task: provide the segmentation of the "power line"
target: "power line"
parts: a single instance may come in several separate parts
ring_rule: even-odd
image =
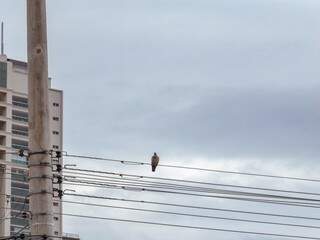
[[[289,196],[264,194],[252,192],[233,191],[224,189],[204,188],[197,187],[184,185],[178,185],[170,184],[172,185],[164,184],[143,183],[133,181],[129,181],[122,179],[110,179],[112,180],[96,179],[100,181],[93,181],[87,177],[70,176],[65,176],[65,181],[70,182],[81,181],[82,183],[99,184],[103,184],[107,185],[112,184],[122,184],[122,186],[139,187],[147,188],[147,187],[151,188],[162,189],[167,189],[191,192],[212,193],[222,194],[250,196],[270,198],[274,198],[294,200],[309,201],[319,202],[320,200],[316,199],[302,198]]]
[[[114,201],[130,202],[135,203],[141,203],[145,204],[158,205],[176,207],[207,210],[216,211],[228,212],[239,213],[257,215],[273,217],[279,217],[296,219],[300,219],[316,221],[320,221],[320,218],[311,217],[294,215],[278,214],[266,213],[262,212],[246,211],[236,210],[234,209],[216,208],[199,206],[169,203],[160,202],[152,201],[139,200],[135,200],[120,198],[107,197],[90,195],[65,193],[64,195],[71,196],[81,197],[92,198],[109,200]]]
[[[103,220],[110,221],[123,222],[141,224],[154,225],[159,226],[170,227],[181,228],[192,229],[201,230],[214,231],[223,232],[234,233],[252,235],[270,236],[273,237],[295,238],[302,239],[316,240],[320,240],[320,238],[314,237],[303,236],[295,235],[277,234],[273,233],[258,232],[250,231],[235,230],[229,229],[215,228],[196,226],[185,225],[171,224],[166,223],[154,222],[135,220],[127,219],[113,218],[101,217],[84,215],[80,215],[67,213],[63,213],[62,215],[72,217]]]
[[[307,225],[295,224],[276,222],[264,221],[236,218],[231,218],[214,216],[206,215],[195,214],[166,211],[149,209],[145,209],[128,207],[109,205],[97,204],[87,203],[72,201],[66,201],[64,200],[63,202],[67,203],[80,205],[91,206],[109,208],[128,210],[134,211],[147,212],[163,214],[164,214],[193,217],[212,219],[223,220],[231,221],[244,222],[250,223],[265,224],[282,226],[297,227],[305,228],[320,229],[320,226]]]
[[[320,182],[320,179],[316,179],[299,177],[284,176],[267,174],[262,174],[246,172],[236,171],[232,171],[216,169],[192,167],[177,165],[163,164],[159,164],[158,167],[175,168],[190,170],[204,171],[208,172],[212,172],[228,174],[244,175],[249,176],[259,177],[274,178],[292,180],[303,181],[316,182]],[[90,156],[80,155],[70,154],[66,152],[64,152],[64,156],[67,157],[73,158],[88,159],[100,161],[114,162],[123,163],[121,164],[142,165],[151,165],[150,163],[146,162],[133,161],[127,160],[123,160],[108,158]]]
[[[192,196],[206,197],[231,200],[243,201],[259,203],[268,204],[281,205],[293,207],[301,207],[319,209],[320,207],[319,205],[313,205],[305,203],[295,202],[283,201],[271,200],[257,199],[251,198],[247,198],[231,197],[223,196],[209,195],[211,196],[206,195],[181,193],[176,192],[160,191],[154,191],[152,192],[163,193],[178,194]],[[83,186],[92,187],[97,188],[95,187],[101,188],[120,189],[128,191],[139,191],[137,190],[125,188],[121,188],[106,186],[94,186],[89,184],[77,183],[68,183],[64,185],[77,186]]]
[[[256,196],[258,195],[266,197],[266,196],[276,198],[288,198],[296,200],[313,201],[318,202],[320,201],[319,199],[303,198],[290,197],[286,196],[276,195],[263,194],[259,193],[252,193]],[[116,173],[101,171],[85,169],[71,168],[68,167],[67,169],[71,169],[71,170],[83,172],[90,173],[108,174],[120,176],[126,176],[126,174]],[[247,192],[236,191],[224,190],[227,191],[234,192],[238,194],[239,193],[243,194],[247,194],[251,195],[251,193]],[[139,178],[143,178],[145,176],[131,175],[129,176],[135,176]],[[162,178],[160,179],[165,180],[165,178]],[[166,179],[169,180],[175,180],[173,179]],[[184,187],[187,185],[183,185]],[[215,189],[213,190],[218,190],[216,189]],[[177,186],[176,184],[175,186]]]
[[[108,182],[106,181],[111,181],[119,183],[129,183],[134,184],[138,186],[152,186],[160,188],[173,189],[177,189],[189,191],[205,192],[228,191],[234,191],[227,189],[213,188],[201,187],[192,185],[180,184],[176,184],[164,182],[152,181],[147,181],[140,179],[135,179],[123,177],[119,178],[120,177],[104,176],[92,174],[71,172],[69,170],[67,173],[73,175],[64,175],[65,179],[79,179],[79,178],[87,180],[94,180]],[[317,192],[315,194],[308,192],[303,192],[283,190],[284,191],[278,190],[274,190],[271,189],[267,190],[263,190],[264,191],[277,192],[293,194],[300,194],[313,195],[318,196]],[[219,184],[213,184],[211,185],[221,187],[225,187],[229,188],[231,185]],[[256,190],[262,191],[262,188],[240,187],[245,189]],[[233,184],[233,188],[237,188],[237,186]],[[252,194],[248,192],[247,192],[250,196]],[[253,193],[256,194],[262,194],[260,193]],[[280,195],[274,195],[277,196],[282,196]],[[294,197],[293,195],[289,197]],[[287,198],[287,196],[284,197]]]
[[[303,203],[299,202],[288,201],[270,200],[248,198],[230,197],[226,196],[208,195],[196,194],[177,192],[163,191],[157,190],[153,190],[150,192],[166,193],[175,194],[179,194],[183,195],[192,196],[206,197],[222,199],[234,200],[245,201],[262,203],[271,204],[282,205],[296,207],[319,208],[320,208],[320,206],[319,205]],[[68,183],[65,185],[78,186],[83,186],[96,187],[103,188],[120,189],[128,191],[139,191],[133,189],[121,187],[105,186],[94,186],[89,184],[79,183]],[[144,190],[139,190],[142,191]]]
[[[277,200],[271,199],[273,200],[255,198],[237,197],[233,197],[216,195],[198,194],[194,193],[182,192],[163,190],[153,189],[154,188],[139,187],[127,185],[122,185],[108,184],[91,182],[87,181],[65,180],[65,182],[68,182],[81,184],[83,186],[106,188],[120,189],[130,191],[154,192],[159,193],[174,194],[192,196],[203,197],[216,198],[247,201],[257,202],[268,203],[288,205],[297,206],[304,206],[309,207],[320,208],[320,205],[315,203],[310,204],[310,203],[305,202],[293,201],[283,201]],[[240,195],[242,194],[233,193],[231,194],[228,195]],[[72,184],[68,183],[68,186]],[[257,197],[261,197],[259,194]],[[224,194],[222,193],[216,193],[219,194]]]
[[[105,177],[107,176],[103,176],[94,174],[84,173],[85,172],[90,172],[107,175],[113,175],[120,176],[122,180],[125,177],[131,177],[136,178],[138,179],[134,179],[130,178],[125,180],[144,182],[149,183],[159,183],[166,184],[168,183],[158,182],[146,181],[140,179],[148,179],[166,181],[181,182],[185,183],[198,184],[205,185],[220,186],[233,188],[237,188],[266,191],[277,192],[279,192],[297,194],[311,195],[320,196],[320,193],[309,192],[301,191],[294,191],[282,189],[265,188],[259,187],[252,187],[240,185],[224,184],[215,183],[198,181],[193,181],[182,179],[166,178],[156,177],[152,177],[139,175],[127,174],[111,172],[99,171],[83,169],[67,167],[65,173],[77,174],[74,172],[76,171],[81,172],[81,175],[91,176],[98,177]],[[72,171],[67,171],[70,170]]]
[[[113,201],[128,202],[132,203],[145,204],[156,205],[173,207],[186,208],[201,210],[220,211],[225,212],[229,212],[243,214],[257,215],[273,217],[278,217],[294,219],[300,219],[316,221],[320,221],[320,218],[309,217],[305,216],[292,215],[278,214],[266,213],[262,212],[246,211],[237,210],[233,209],[217,208],[199,206],[191,205],[179,204],[163,202],[152,201],[140,200],[136,200],[120,198],[109,197],[90,195],[65,193],[65,195],[88,198],[100,199]]]

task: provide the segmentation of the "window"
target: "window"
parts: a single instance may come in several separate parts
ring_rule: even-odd
[[[3,62],[0,62],[0,86],[6,88],[7,86],[7,63]]]
[[[28,107],[28,99],[26,98],[21,97],[17,96],[12,96],[12,104],[15,106],[26,108]]]
[[[23,189],[27,189],[28,190],[29,189],[29,185],[25,183],[12,182],[12,187]]]
[[[60,219],[58,217],[54,217],[54,220],[57,221]]]
[[[28,127],[18,125],[14,125],[13,123],[12,128],[12,134],[16,135],[23,136],[27,137],[28,135]]]
[[[53,131],[54,136],[55,135],[59,135],[59,132],[57,131]]]
[[[29,205],[24,203],[17,203],[11,202],[11,208],[12,210],[21,211],[22,209],[26,211],[30,210],[29,209]]]
[[[23,203],[29,204],[29,199],[25,199],[24,197],[12,196],[11,199],[12,202],[20,203],[25,204]]]
[[[19,149],[28,149],[28,142],[26,141],[16,139],[12,139],[12,148]]]
[[[59,203],[57,202],[53,202],[53,206],[59,206]]]
[[[13,225],[24,226],[29,224],[29,220],[27,219],[11,218],[11,224]],[[14,217],[14,216],[15,215],[11,216]]]
[[[59,107],[59,103],[53,103],[53,106],[58,107]]]
[[[0,138],[0,145],[5,146],[6,144],[6,137],[1,135]]]
[[[55,145],[53,145],[53,149],[59,149],[59,146]]]
[[[7,102],[7,96],[6,92],[0,92],[0,101],[3,102]]]
[[[7,115],[7,111],[6,107],[1,106],[0,109],[0,115],[4,117],[8,116]]]
[[[19,174],[11,174],[12,178],[12,180],[17,181],[23,182],[27,182],[27,176],[23,176]]]
[[[17,164],[26,165],[27,165],[27,162],[26,157],[22,157],[17,155],[12,155],[11,157],[11,161]]]
[[[29,192],[29,190],[25,190],[17,188],[11,187],[11,194],[14,195],[21,196],[25,197],[28,196]]]
[[[59,121],[59,117],[53,117],[54,122],[55,121]]]
[[[23,112],[15,110],[13,110],[12,113],[12,119],[16,121],[28,123],[28,113]]]
[[[57,235],[60,233],[57,231],[55,231],[54,234]]]

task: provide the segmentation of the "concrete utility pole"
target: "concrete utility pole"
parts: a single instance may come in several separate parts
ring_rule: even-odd
[[[46,2],[46,0],[27,0],[27,21],[28,43],[28,83],[29,105],[29,178],[31,221],[31,229],[32,239],[39,239],[39,237],[44,235],[49,236],[53,236],[53,211],[52,178],[52,166],[51,159],[49,155],[50,141],[49,109],[48,102],[48,67],[47,44]]]

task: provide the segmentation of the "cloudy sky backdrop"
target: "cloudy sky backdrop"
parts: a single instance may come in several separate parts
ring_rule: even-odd
[[[319,172],[320,94],[320,27],[320,2],[316,0],[163,0],[48,0],[49,71],[54,87],[64,90],[64,147],[68,152],[103,156],[146,162],[155,150],[160,153],[162,163],[188,165],[202,167],[286,175],[317,177]],[[271,238],[191,230],[174,229],[72,218],[66,217],[64,223],[66,232],[78,232],[84,240],[105,239],[115,240],[127,238],[131,240],[196,239],[211,239],[215,237],[222,240],[255,239],[276,239]],[[194,225],[291,234],[302,234],[319,236],[320,231],[249,224],[150,214],[141,214],[133,212],[66,205],[64,211],[99,216],[110,216]],[[108,190],[76,189],[81,192],[149,200],[166,201],[236,209],[311,215],[318,215],[319,211],[222,200],[188,197],[179,197],[157,194],[133,193]],[[26,19],[25,0],[0,0],[0,19],[5,22],[6,52],[9,58],[26,60]],[[160,168],[156,176],[181,178],[214,182],[275,187],[285,189],[317,191],[318,185],[216,174],[171,170]],[[67,163],[77,163],[79,167],[84,167],[151,175],[150,170],[140,167],[113,165],[66,158]],[[240,216],[220,213],[212,213],[221,216]]]

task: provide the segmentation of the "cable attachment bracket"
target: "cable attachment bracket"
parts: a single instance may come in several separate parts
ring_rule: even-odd
[[[50,152],[46,150],[41,150],[43,151],[29,151],[28,153],[28,157],[29,157],[33,155],[41,155],[50,154]]]
[[[62,184],[63,180],[63,177],[59,175],[54,175],[53,178],[53,183],[56,184]],[[58,179],[57,180],[55,183],[54,179]]]

